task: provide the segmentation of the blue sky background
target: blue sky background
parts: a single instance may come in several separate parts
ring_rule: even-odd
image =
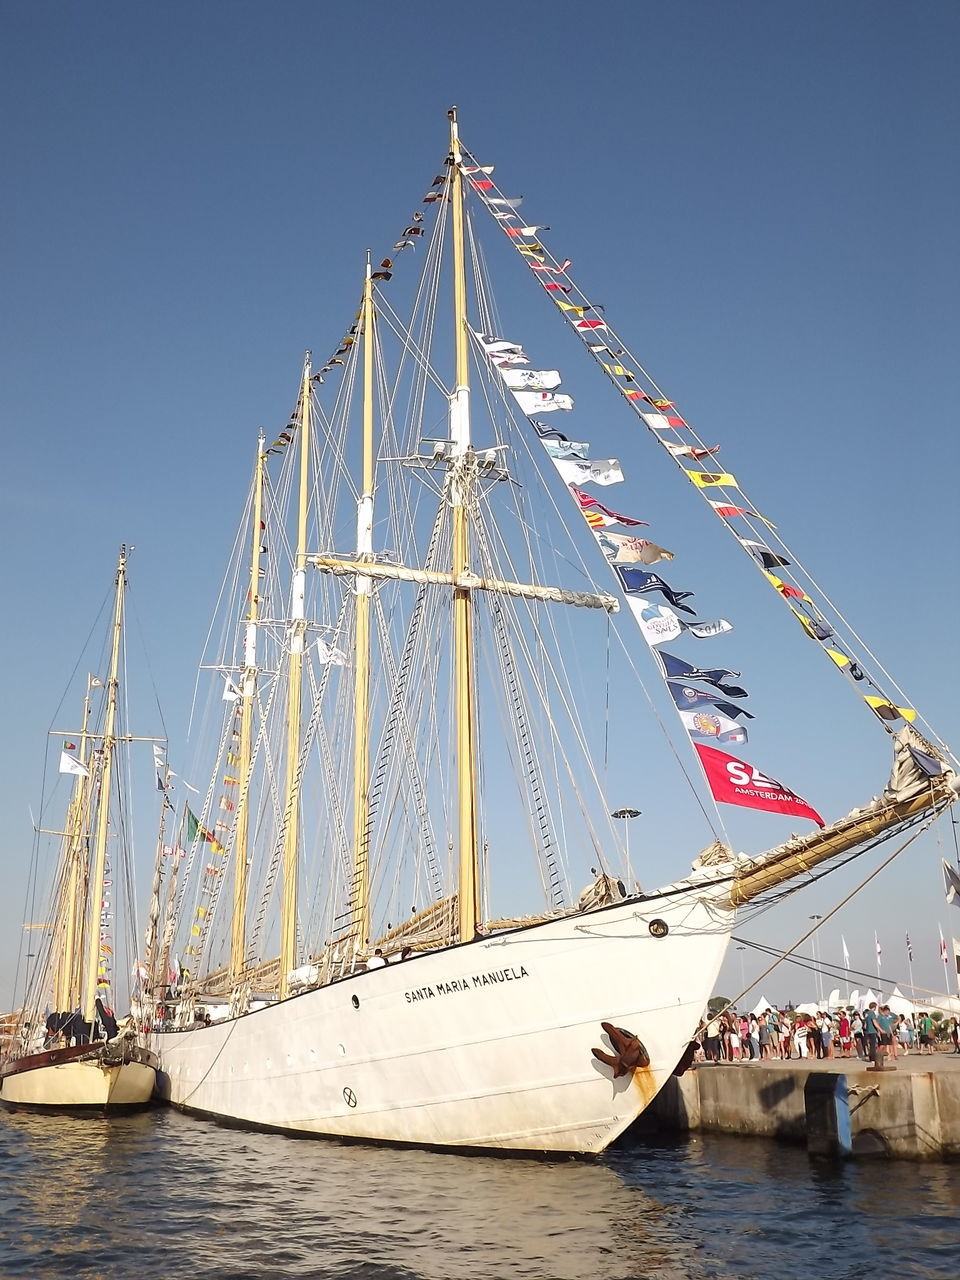
[[[7,5],[0,65],[4,199],[0,208],[0,408],[5,446],[0,482],[5,558],[5,730],[0,773],[0,855],[7,883],[0,908],[0,1004],[8,1003],[46,735],[79,644],[108,585],[119,541],[135,542],[131,604],[174,746],[181,751],[198,655],[249,473],[257,426],[280,427],[290,410],[304,347],[324,356],[350,321],[365,248],[389,245],[444,156],[447,105],[459,103],[465,142],[525,199],[524,216],[551,224],[550,242],[703,435],[724,445],[723,459],[950,742],[960,709],[956,670],[958,211],[956,53],[960,13],[953,4],[539,3],[482,9],[423,0],[415,4],[233,3]],[[679,552],[671,582],[701,589],[703,616],[732,615],[739,630],[709,651],[711,660],[750,672],[764,722],[745,753],[833,817],[877,791],[887,776],[887,743],[748,566],[722,570],[732,553],[697,503],[649,446],[630,489],[607,490],[612,505],[653,519],[656,539]],[[839,962],[842,929],[856,968],[871,969],[875,928],[884,947],[884,972],[906,978],[905,931],[914,939],[916,982],[942,988],[936,922],[960,936],[960,916],[942,902],[937,836],[929,835],[829,925],[821,949]],[[542,366],[563,368],[579,401],[576,434],[615,454],[633,423],[544,308],[531,283],[507,259],[500,309]],[[647,885],[679,875],[698,846],[680,814],[658,806],[647,758],[622,772],[610,804],[643,807],[630,844]],[[747,936],[787,940],[867,872],[861,863],[751,925]],[[725,813],[736,840],[749,850],[789,832]],[[772,999],[808,997],[813,980],[782,970],[762,987]],[[145,733],[159,730],[148,679],[133,714]],[[829,719],[844,698],[868,747]],[[732,951],[722,986],[736,988],[741,956]],[[142,893],[152,853],[149,834],[140,851]]]

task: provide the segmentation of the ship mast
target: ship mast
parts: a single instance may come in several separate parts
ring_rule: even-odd
[[[99,798],[94,845],[93,870],[87,896],[88,903],[86,973],[83,1007],[85,1020],[93,1024],[96,1014],[97,981],[101,946],[101,918],[105,872],[113,756],[116,740],[115,734],[119,686],[118,677],[126,580],[126,546],[122,544],[117,568],[110,665],[106,688],[107,703],[102,746],[100,753]]]
[[[234,892],[230,970],[232,982],[237,984],[245,968],[245,926],[248,889],[249,853],[249,792],[253,737],[253,725],[257,676],[257,643],[260,563],[263,546],[263,501],[266,465],[265,436],[261,430],[258,441],[252,520],[252,541],[247,616],[244,637],[244,666],[241,679],[241,714],[238,774],[240,785],[234,834]]]
[[[306,555],[311,411],[311,365],[309,352],[305,356],[300,399],[300,457],[297,538],[290,617],[287,712],[286,797],[283,840],[279,996],[284,999],[288,992],[288,975],[296,967],[297,889],[297,871],[300,781],[298,774],[302,705],[302,671],[306,629],[305,602]]]
[[[82,937],[83,871],[86,861],[84,856],[89,790],[89,770],[87,766],[87,750],[92,678],[88,674],[83,706],[81,733],[77,758],[84,771],[77,776],[67,823],[67,860],[63,902],[63,947],[55,988],[55,1008],[59,1011],[73,1011],[79,1000],[82,979],[78,962]]]
[[[470,559],[469,510],[472,483],[469,392],[469,364],[463,206],[463,183],[456,106],[449,109],[452,209],[456,382],[449,403],[449,425],[451,445],[450,499],[453,513],[452,572],[455,578],[468,572]],[[476,742],[473,640],[472,591],[460,585],[453,592],[454,686],[458,784],[459,916],[459,941],[469,942],[476,936],[479,914],[476,794]]]
[[[354,744],[354,848],[352,929],[356,947],[363,948],[367,945],[369,930],[369,807],[370,773],[369,718],[370,694],[370,612],[373,582],[369,576],[358,574],[355,580],[356,600],[354,711],[355,721]],[[362,458],[362,481],[357,514],[357,557],[360,562],[373,557],[374,430],[373,413],[374,320],[373,291],[370,257],[368,252],[362,310],[363,361]]]

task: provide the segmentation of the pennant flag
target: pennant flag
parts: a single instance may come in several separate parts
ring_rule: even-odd
[[[960,874],[949,865],[946,860],[942,858],[942,868],[946,900],[947,904],[956,903],[960,908]]]
[[[562,275],[567,273],[572,265],[572,261],[568,258],[555,266],[548,263],[530,263],[531,270],[545,272]],[[566,287],[566,292],[570,292],[570,288]],[[544,287],[556,287],[548,285]]]
[[[504,209],[514,210],[518,208],[522,202],[523,196],[515,198],[491,197],[487,198],[489,204],[498,206]]]
[[[660,413],[642,413],[640,416],[651,429],[656,430],[675,429],[686,427],[685,421],[679,416]]]
[[[850,965],[850,957],[845,940],[844,936],[841,935],[843,962],[845,968],[849,969]]]
[[[636,376],[635,373],[618,364],[609,364],[601,361],[603,369],[612,375],[624,377],[628,381],[634,380]]]
[[[942,776],[943,770],[943,764],[940,759],[919,749],[912,744],[908,744],[908,750],[914,762],[924,775],[931,778]]]
[[[489,190],[494,187],[494,183],[488,179],[471,179],[471,185],[474,189],[481,190]]]
[[[601,503],[590,493],[571,486],[571,492],[582,510],[595,512],[604,517],[603,524],[619,524],[629,527],[647,526],[647,522],[627,517],[608,508]]]
[[[602,552],[607,560],[615,564],[639,564],[652,565],[661,560],[671,560],[675,557],[673,553],[647,540],[630,535],[601,532],[596,532],[595,536]]]
[[[686,613],[695,614],[694,609],[681,602],[694,596],[692,591],[676,591],[658,575],[633,567],[616,566],[615,571],[625,593],[660,592],[672,606]]]
[[[790,605],[791,611],[811,637],[821,642],[830,639],[834,634],[832,628],[820,618],[810,618],[796,608]],[[862,671],[859,676],[854,678],[862,678]],[[827,649],[827,653],[833,652]]]
[[[576,459],[584,461],[588,458],[589,444],[585,442],[575,442],[564,439],[549,438],[542,440],[543,447],[552,459]]]
[[[749,696],[747,691],[738,686],[725,683],[728,678],[738,678],[740,673],[723,668],[707,669],[697,667],[663,651],[660,656],[668,680],[700,681],[713,685],[728,697],[740,698]]]
[[[550,226],[540,225],[534,225],[525,227],[505,227],[503,229],[508,236],[515,237],[531,237],[536,235],[539,230],[550,230]]]
[[[801,599],[809,603],[813,603],[807,595],[799,588],[786,583],[781,579],[769,571],[764,570],[764,576],[784,598],[791,599]]]
[[[579,330],[602,330],[606,329],[606,323],[598,319],[582,319],[577,321],[574,327]]]
[[[476,173],[481,173],[488,176],[492,174],[495,169],[495,165],[481,166],[465,166],[461,165],[461,170],[464,174],[468,175]]]
[[[714,799],[720,802],[768,811],[810,818],[821,828],[825,825],[819,814],[802,798],[775,780],[770,778],[748,763],[712,747],[694,744]]]
[[[753,715],[742,707],[738,707],[733,704],[718,700],[715,693],[695,689],[690,686],[676,684],[668,682],[668,689],[676,705],[679,710],[692,710],[699,709],[707,705],[717,708],[725,715],[734,719],[738,716],[742,716],[748,719],[754,719]]]
[[[686,471],[685,473],[690,481],[698,488],[714,487],[739,488],[736,479],[731,473],[713,473]]]
[[[865,679],[865,675],[859,665],[840,651],[825,646],[825,651],[832,660],[842,669],[849,668],[848,673],[854,680],[859,681]]]
[[[545,390],[549,391],[558,387],[561,382],[561,374],[555,370],[541,370],[500,368],[499,372],[506,386],[512,389]]]
[[[943,933],[942,928],[938,923],[938,929],[940,940],[940,957],[945,966],[948,964],[948,956],[947,947]]]
[[[746,743],[748,739],[747,731],[742,725],[718,712],[700,711],[680,711],[680,718],[692,739],[703,739],[734,744]]]
[[[740,517],[744,516],[760,520],[770,528],[775,530],[775,525],[760,514],[741,507],[713,500],[709,500],[710,505],[718,515],[724,518]]]
[[[617,459],[601,459],[593,461],[571,458],[555,458],[553,463],[566,484],[571,485],[591,482],[604,486],[623,482],[624,478]]]
[[[653,649],[658,645],[678,638],[682,633],[682,626],[679,617],[673,610],[641,597],[627,596],[627,603],[647,644]]]
[[[916,711],[910,708],[896,707],[889,700],[879,697],[864,695],[864,700],[882,721],[889,722],[901,719],[911,723],[916,717]]]
[[[706,622],[683,623],[684,630],[698,639],[708,638],[733,631],[733,624],[725,619],[721,618],[714,621]]]
[[[61,751],[59,766],[59,773],[78,776],[86,778],[90,777],[89,770],[78,760],[71,756],[65,751]]]
[[[512,393],[523,413],[528,414],[557,411],[556,410],[568,411],[572,409],[574,404],[573,398],[568,395],[549,392],[513,391]]]
[[[909,933],[906,933],[905,937],[906,941],[906,948],[908,960],[912,964],[913,958],[913,951]]]
[[[721,449],[719,445],[708,448],[699,448],[663,440],[661,442],[674,458],[690,458],[694,460],[699,460],[716,454]]]
[[[792,563],[770,550],[764,543],[746,538],[737,537],[739,541],[766,571],[779,567],[787,567]]]

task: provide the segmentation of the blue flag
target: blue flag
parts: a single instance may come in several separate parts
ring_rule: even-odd
[[[648,592],[660,592],[672,606],[692,615],[697,611],[681,602],[694,596],[692,591],[676,591],[658,575],[632,566],[615,566],[615,570],[620,580],[623,590],[628,594],[640,594]]]
[[[687,685],[672,682],[668,682],[668,688],[679,710],[685,710],[696,709],[707,705],[715,707],[725,715],[734,718],[739,715],[747,719],[754,719],[753,715],[744,708],[718,699],[715,693],[695,689]]]
[[[727,677],[738,678],[740,673],[723,668],[707,669],[698,668],[660,649],[659,656],[662,661],[667,680],[691,681],[696,680],[712,684],[729,697],[740,698],[748,696],[748,692],[739,686],[726,684]]]

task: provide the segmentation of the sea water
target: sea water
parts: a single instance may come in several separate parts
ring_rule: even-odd
[[[708,1136],[647,1142],[610,1152],[598,1162],[501,1159],[346,1145],[231,1129],[164,1110],[107,1119],[0,1113],[0,1277],[166,1280],[200,1276],[224,1280],[280,1280],[289,1276],[353,1280],[630,1280],[699,1280],[706,1277],[845,1278],[957,1277],[960,1266],[960,1165],[863,1160],[841,1164],[811,1160],[802,1149],[760,1140]]]

